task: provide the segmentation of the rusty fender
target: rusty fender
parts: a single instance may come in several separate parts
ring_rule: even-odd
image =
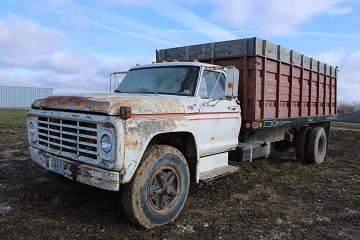
[[[167,133],[186,132],[192,134],[193,136],[197,136],[195,132],[197,128],[193,125],[198,123],[197,122],[191,121],[182,116],[173,116],[169,115],[165,116],[155,116],[157,115],[146,117],[148,116],[135,116],[132,118],[127,120],[125,126],[124,147],[125,151],[124,164],[125,174],[122,179],[122,183],[128,183],[131,179],[141,161],[143,155],[147,147],[152,139],[156,136],[160,134]]]

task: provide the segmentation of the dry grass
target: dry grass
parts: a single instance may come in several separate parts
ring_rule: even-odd
[[[26,126],[26,116],[27,110],[9,109],[0,109],[0,129],[17,128],[25,128]]]

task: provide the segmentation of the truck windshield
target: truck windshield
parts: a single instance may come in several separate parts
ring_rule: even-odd
[[[194,95],[195,90],[200,68],[196,66],[169,66],[164,67],[155,67],[141,68],[130,70],[123,80],[121,82],[115,92],[126,93],[143,93],[164,94],[177,95],[190,96]]]

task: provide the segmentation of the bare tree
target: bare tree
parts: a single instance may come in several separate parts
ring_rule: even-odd
[[[360,101],[353,101],[352,103],[344,102],[339,102],[338,105],[337,109],[338,113],[347,113],[360,112]]]

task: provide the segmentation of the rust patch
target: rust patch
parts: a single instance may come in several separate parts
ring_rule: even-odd
[[[185,109],[182,103],[178,100],[160,96],[156,96],[128,94],[92,94],[94,95],[82,96],[52,96],[42,99],[37,100],[32,104],[32,108],[58,109],[82,111],[107,114],[108,115],[120,115],[120,107],[130,107],[133,114],[153,114],[176,113],[184,113]]]
[[[77,177],[79,173],[79,168],[77,164],[73,163],[71,165],[71,175],[73,179],[73,180],[77,180]]]
[[[81,111],[85,111],[102,112],[110,107],[110,103],[105,101],[93,101],[95,100],[88,98],[90,97],[68,96],[51,96],[46,98],[38,100],[37,100],[32,104],[32,108],[48,108],[53,109],[51,108],[64,109],[69,109]]]
[[[138,140],[132,140],[128,139],[127,141],[126,139],[124,146],[125,144],[125,148],[130,147],[136,148],[134,147],[136,147],[140,144]]]

